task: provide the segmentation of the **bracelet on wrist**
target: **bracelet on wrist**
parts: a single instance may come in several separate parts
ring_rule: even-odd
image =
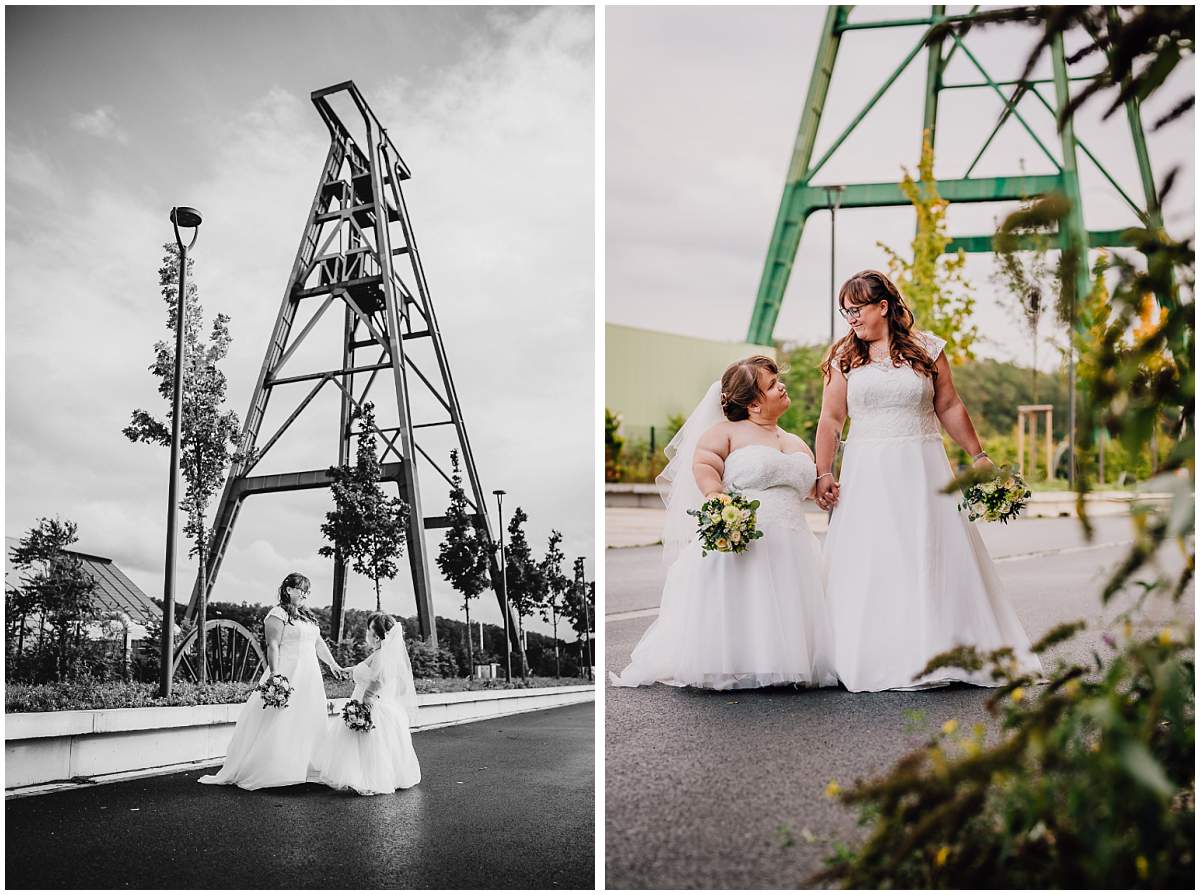
[[[982,449],[980,452],[972,456],[972,461],[974,462],[980,459],[988,456],[987,451]]]
[[[834,473],[830,472],[826,472],[817,476],[816,481],[820,481],[820,479],[827,476],[832,477]]]

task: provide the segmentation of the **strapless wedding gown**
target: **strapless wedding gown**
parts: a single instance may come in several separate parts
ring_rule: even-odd
[[[396,699],[386,686],[379,696],[370,698],[373,729],[366,732],[351,731],[340,715],[329,719],[325,735],[314,759],[316,781],[337,789],[352,790],[362,795],[386,794],[418,785],[421,778],[420,765],[413,746],[410,728],[411,721],[400,702]],[[352,671],[355,688],[350,698],[363,701],[367,689],[376,678],[369,659],[356,665]]]
[[[995,686],[987,669],[976,673],[944,668],[921,680],[913,681],[932,656],[960,645],[971,645],[984,652],[1011,646],[1020,672],[1041,675],[1042,667],[1017,616],[1005,597],[993,564],[977,528],[957,506],[961,495],[938,493],[953,477],[933,405],[933,381],[906,366],[894,367],[890,360],[854,368],[847,375],[847,404],[851,425],[842,460],[839,501],[833,512],[824,546],[825,590],[833,622],[835,667],[842,682],[851,692],[917,688],[955,681]],[[929,334],[919,334],[931,358],[940,354],[945,341]]]
[[[702,553],[699,543],[690,543],[668,570],[658,617],[634,649],[629,666],[619,675],[611,675],[614,686],[635,686],[657,682],[722,690],[786,684],[836,685],[830,652],[831,633],[820,577],[820,548],[805,519],[803,503],[816,477],[814,462],[806,453],[785,454],[767,445],[749,445],[731,452],[725,462],[725,488],[760,501],[756,522],[765,535],[742,554]]]
[[[323,681],[316,653],[316,638],[321,635],[316,625],[301,618],[288,624],[286,611],[276,605],[266,616],[285,620],[277,671],[287,677],[294,690],[284,708],[265,707],[257,690],[251,694],[240,713],[222,768],[215,774],[199,777],[199,782],[209,784],[233,784],[248,790],[304,783],[311,778],[311,762],[326,726],[327,704]],[[267,670],[260,681],[265,681],[271,674]]]

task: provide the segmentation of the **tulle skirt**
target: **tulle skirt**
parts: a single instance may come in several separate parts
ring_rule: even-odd
[[[819,546],[812,532],[759,522],[764,534],[743,554],[702,553],[698,544],[689,545],[668,570],[658,616],[634,649],[629,666],[619,675],[611,675],[614,686],[637,686],[654,682],[723,690],[790,684],[825,686],[837,684],[829,651],[831,641],[830,626],[821,584]]]
[[[409,719],[402,706],[395,702],[379,700],[371,705],[373,729],[366,732],[351,731],[340,716],[331,718],[315,759],[315,780],[336,789],[352,790],[362,795],[390,793],[417,785],[421,778],[420,766],[412,744]]]
[[[955,681],[995,686],[988,669],[973,673],[960,669],[941,669],[919,680],[913,679],[934,655],[961,645],[971,645],[984,652],[1007,646],[1013,649],[1020,672],[1041,675],[1042,667],[1017,616],[1005,597],[989,554],[976,527],[956,506],[961,497],[938,492],[954,477],[940,437],[855,441],[852,434],[844,453],[839,501],[831,520],[824,547],[825,590],[833,622],[834,662],[839,678],[851,692],[919,688]]]
[[[265,707],[258,691],[253,692],[241,711],[222,768],[215,774],[201,777],[198,782],[212,784],[232,784],[248,790],[305,783],[311,776],[311,761],[325,729],[327,714],[326,695],[315,652],[300,657],[290,674],[284,672],[295,689],[284,708]]]

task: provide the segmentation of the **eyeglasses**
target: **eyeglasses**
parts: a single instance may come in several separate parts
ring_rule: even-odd
[[[848,321],[858,320],[865,305],[861,306],[852,306],[849,308],[844,307],[839,307],[839,312],[844,319]]]

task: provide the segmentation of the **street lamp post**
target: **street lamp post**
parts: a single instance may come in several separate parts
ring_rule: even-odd
[[[502,582],[504,623],[504,636],[506,652],[505,663],[506,683],[511,682],[511,650],[509,620],[510,615],[507,588],[505,551],[504,542],[504,520],[502,508],[502,497],[507,493],[503,490],[497,489],[492,492],[497,498],[500,539],[500,563]]]
[[[188,251],[195,245],[202,218],[196,209],[188,207],[174,207],[169,214],[179,251],[179,286],[176,305],[175,327],[176,333],[173,384],[172,435],[170,457],[165,567],[163,598],[163,620],[160,645],[160,696],[170,697],[173,673],[173,645],[175,602],[175,538],[177,526],[177,482],[179,475],[179,455],[181,438],[182,380],[186,295],[186,278]],[[180,232],[180,228],[194,228],[191,240],[185,245]],[[204,635],[202,629],[198,634],[202,648]]]

